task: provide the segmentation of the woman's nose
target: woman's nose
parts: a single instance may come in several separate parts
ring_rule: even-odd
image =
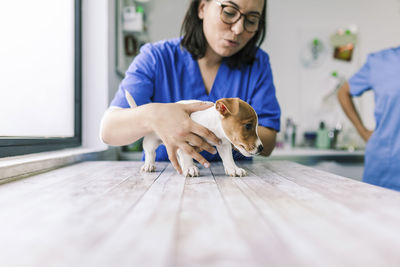
[[[231,29],[236,35],[238,35],[244,31],[244,19],[246,19],[242,16],[236,23],[232,24]]]

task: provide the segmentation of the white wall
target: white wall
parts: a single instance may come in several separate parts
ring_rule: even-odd
[[[83,104],[83,114],[82,125],[83,137],[82,144],[84,147],[97,148],[106,148],[107,146],[102,143],[99,138],[99,131],[100,121],[103,114],[108,105],[109,83],[109,67],[110,63],[109,54],[109,38],[108,34],[109,20],[108,0],[83,0],[83,6],[82,19],[83,17],[82,42],[83,46],[82,50],[82,82],[83,88],[82,92]]]
[[[170,0],[166,1],[162,0],[152,0],[150,7],[151,13],[148,20],[148,25],[149,29],[150,39],[154,41],[161,40],[178,37],[180,32],[180,27],[184,17],[184,15],[191,1],[189,0]]]

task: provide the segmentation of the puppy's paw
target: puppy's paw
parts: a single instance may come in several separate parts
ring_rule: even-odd
[[[199,170],[197,166],[191,165],[193,166],[184,167],[182,168],[183,172],[183,175],[186,177],[198,177],[199,175]]]
[[[234,167],[226,167],[225,169],[225,173],[230,176],[235,177],[240,177],[247,176],[247,172],[243,169],[236,166]]]
[[[156,169],[154,164],[144,164],[141,168],[141,172],[154,172],[155,170]]]

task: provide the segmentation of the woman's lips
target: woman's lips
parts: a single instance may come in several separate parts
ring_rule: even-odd
[[[237,41],[229,40],[230,39],[225,39],[225,42],[228,46],[233,47],[237,47],[239,44]]]

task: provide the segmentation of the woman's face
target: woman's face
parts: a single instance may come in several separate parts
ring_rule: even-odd
[[[241,50],[256,33],[255,32],[251,33],[245,30],[244,25],[244,15],[234,24],[228,24],[223,22],[220,17],[222,7],[214,0],[210,0],[208,1],[204,0],[200,2],[198,14],[199,18],[203,20],[203,31],[208,44],[207,53],[214,53],[218,56],[223,57],[228,57],[236,53]],[[225,1],[219,1],[224,5],[228,5],[236,7],[242,14],[253,14],[261,16],[265,0],[235,0]]]

